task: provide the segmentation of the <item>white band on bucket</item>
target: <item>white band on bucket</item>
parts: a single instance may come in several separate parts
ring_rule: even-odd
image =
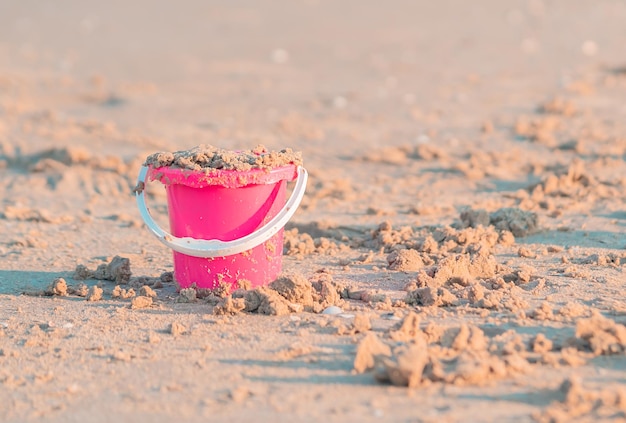
[[[176,237],[161,228],[153,219],[146,205],[143,188],[134,190],[141,217],[152,233],[164,244],[177,252],[196,257],[208,258],[213,257],[221,257],[238,254],[256,247],[269,239],[282,229],[296,211],[304,195],[308,177],[307,171],[303,167],[298,166],[296,183],[292,194],[278,214],[262,227],[256,231],[239,239],[228,241],[198,239],[189,237]],[[137,187],[145,187],[148,170],[147,166],[142,166],[138,178]]]

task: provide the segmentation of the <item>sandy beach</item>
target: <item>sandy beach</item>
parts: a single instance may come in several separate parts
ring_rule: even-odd
[[[281,1],[85,2],[70,0],[60,3],[0,1],[0,422],[270,421],[337,422],[555,422],[626,421],[626,49],[626,3],[614,0],[444,1]],[[310,178],[301,204],[285,228],[281,278],[266,287],[237,286],[230,290],[180,289],[173,277],[172,251],[157,240],[144,225],[133,194],[139,170],[149,154],[190,149],[201,144],[233,151],[259,148],[300,151]],[[168,227],[167,199],[162,184],[151,181],[143,191],[155,220]]]

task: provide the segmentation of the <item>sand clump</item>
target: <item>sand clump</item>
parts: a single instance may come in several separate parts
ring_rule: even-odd
[[[595,311],[590,318],[583,319],[579,319],[576,324],[576,342],[579,348],[586,350],[590,350],[594,355],[623,355],[626,351],[626,326],[616,322],[603,316]]]
[[[537,423],[562,423],[576,421],[600,421],[617,419],[622,420],[626,413],[626,388],[622,386],[611,386],[598,389],[591,389],[585,388],[582,381],[577,377],[573,376],[565,379],[561,384],[557,392],[559,399],[540,412],[534,413],[533,418]]]
[[[94,278],[94,274],[95,272],[87,268],[85,265],[80,264],[76,266],[74,273],[72,277],[75,280],[85,280]]]
[[[132,288],[126,289],[121,287],[120,285],[116,285],[112,291],[111,294],[111,298],[128,299],[135,298],[136,294],[135,290]]]
[[[172,336],[176,337],[184,334],[187,333],[187,329],[182,323],[178,322],[174,321],[176,322],[172,322],[169,326],[168,331]]]
[[[426,254],[413,249],[404,249],[402,250],[394,251],[387,256],[387,261],[389,265],[389,269],[392,270],[407,272],[417,271],[421,269],[425,266],[433,264],[435,262]]]
[[[143,296],[149,297],[153,299],[156,299],[158,295],[150,286],[146,285],[145,285],[140,288],[140,295]]]
[[[100,264],[94,273],[94,279],[114,281],[119,284],[127,284],[130,280],[132,274],[130,266],[130,259],[116,256],[107,264]]]
[[[495,276],[498,269],[498,265],[493,255],[477,254],[473,255],[465,253],[446,257],[441,260],[432,268],[427,272],[420,273],[420,280],[426,285],[433,283],[438,285],[442,285],[448,283],[454,283],[466,286],[477,278],[491,278]]]
[[[437,146],[432,144],[421,143],[416,145],[407,144],[398,146],[390,146],[368,151],[364,156],[357,158],[363,161],[375,163],[382,163],[394,165],[401,165],[406,163],[410,160],[426,160],[430,161],[437,160],[444,160],[448,158],[448,154],[444,150]]]
[[[260,145],[253,149],[249,150],[230,151],[209,145],[201,145],[188,150],[173,152],[161,152],[149,155],[143,164],[154,168],[165,167],[170,167],[198,171],[223,170],[238,170],[243,171],[253,169],[269,169],[289,165],[302,165],[302,154],[287,148],[279,151],[269,151],[265,146]]]
[[[459,327],[440,330],[430,327],[427,332],[419,328],[419,318],[414,314],[409,314],[405,319],[387,332],[388,342],[371,333],[358,344],[355,360],[355,371],[360,372],[372,370],[375,378],[380,382],[401,386],[412,387],[422,386],[434,382],[462,385],[468,384],[481,385],[495,379],[499,379],[527,372],[530,366],[526,358],[513,348],[506,348],[507,344],[495,339],[489,339],[479,327],[465,324]]]
[[[298,303],[302,305],[306,311],[312,310],[314,301],[313,298],[313,287],[310,281],[300,274],[296,274],[292,275],[281,275],[268,286],[278,293],[288,301],[292,303]]]
[[[496,229],[502,231],[509,231],[516,237],[524,237],[533,234],[539,230],[539,226],[538,217],[536,213],[523,210],[516,208],[503,208],[491,213],[483,209],[471,210],[467,210],[461,213],[460,219],[464,227],[470,227],[475,228],[479,226],[487,226],[491,225]]]
[[[56,278],[50,285],[46,291],[48,293],[51,295],[64,296],[68,295],[68,286],[64,278]]]
[[[95,286],[90,287],[88,293],[86,297],[86,300],[90,302],[94,302],[102,300],[103,296],[103,289],[97,286],[97,285],[93,285]]]
[[[71,294],[81,297],[85,297],[87,296],[89,291],[89,287],[84,283],[80,282],[82,283],[79,283],[74,286],[69,286],[67,291]]]
[[[114,298],[129,298],[136,295],[136,291],[151,289],[151,293],[147,296],[152,296],[156,295],[153,290],[162,287],[166,284],[173,282],[173,276],[172,272],[163,272],[159,277],[140,276],[132,277],[131,263],[129,258],[119,256],[115,256],[107,263],[100,264],[94,271],[83,264],[78,264],[73,272],[72,279],[80,281],[91,279],[115,282],[116,286],[113,290],[112,294]],[[130,285],[130,288],[121,288],[121,285]]]
[[[575,336],[562,344],[556,343],[541,332],[527,340],[513,330],[489,337],[479,327],[468,324],[446,328],[430,323],[422,329],[419,314],[410,312],[403,320],[385,332],[384,339],[371,332],[357,345],[354,366],[356,372],[372,371],[378,381],[400,386],[414,387],[426,385],[433,382],[480,385],[492,380],[505,378],[528,372],[534,366],[546,365],[555,366],[579,366],[594,356],[624,354],[626,350],[626,327],[597,313],[586,319],[580,319],[577,323]]]
[[[407,284],[404,289],[407,293],[403,301],[408,305],[428,307],[445,307],[467,305],[477,308],[498,310],[502,309],[518,312],[524,311],[528,304],[522,297],[522,290],[517,286],[532,281],[536,271],[529,266],[514,270],[499,264],[486,247],[474,253],[448,254],[444,256],[430,255],[435,264],[418,269],[415,278]]]
[[[355,315],[352,319],[348,320],[343,317],[338,317],[332,324],[336,329],[336,335],[344,335],[353,336],[360,333],[366,333],[372,329],[371,319],[368,315],[360,313]]]
[[[398,266],[402,267],[402,259],[406,258],[413,263],[413,267],[419,266],[419,261],[409,259],[408,254],[415,256],[415,253],[399,253],[400,250],[409,249],[426,254],[419,256],[427,267],[440,257],[454,253],[475,253],[481,251],[489,254],[497,244],[509,245],[514,242],[514,236],[507,230],[497,230],[491,226],[486,227],[482,226],[462,228],[456,228],[449,226],[417,229],[410,226],[403,226],[396,228],[388,221],[384,221],[367,237],[357,244],[362,247],[383,251],[389,254],[399,252],[388,257],[394,261],[399,259]]]
[[[331,275],[323,272],[314,275],[308,279],[299,273],[282,274],[266,287],[261,287],[251,290],[238,289],[231,294],[219,300],[213,310],[213,314],[235,314],[243,311],[253,313],[269,315],[284,315],[292,313],[305,311],[317,313],[332,305],[341,305],[343,301],[342,296],[345,292],[344,286],[334,281]]]
[[[373,368],[376,363],[376,358],[383,356],[387,357],[391,355],[392,352],[390,346],[385,343],[374,333],[368,333],[360,342],[356,350],[356,353],[354,361],[354,370],[358,373],[362,373]]]
[[[153,303],[153,297],[149,296],[140,295],[135,297],[131,300],[131,303],[130,308],[133,309],[141,309],[150,307]]]
[[[176,301],[180,303],[192,303],[197,301],[197,291],[195,288],[191,287],[189,288],[184,288],[179,291],[179,295]]]
[[[349,246],[345,244],[332,239],[326,236],[318,236],[314,237],[310,234],[306,232],[301,232],[297,227],[284,231],[284,236],[283,251],[285,255],[301,257],[315,253],[325,255],[334,255],[349,250]]]

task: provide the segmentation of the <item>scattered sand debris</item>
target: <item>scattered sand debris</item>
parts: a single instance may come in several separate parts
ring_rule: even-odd
[[[522,117],[517,120],[514,129],[515,134],[519,136],[549,147],[554,147],[558,145],[557,137],[563,129],[563,123],[561,117],[551,114],[550,114],[532,118]]]
[[[75,295],[81,297],[85,297],[87,296],[89,291],[89,287],[84,283],[81,282],[74,286],[69,286],[68,288],[68,292],[73,295]]]
[[[135,297],[131,300],[131,309],[140,309],[150,307],[153,303],[153,297],[140,295]]]
[[[426,160],[430,161],[444,159],[448,156],[443,150],[435,145],[421,143],[419,144],[408,144],[397,146],[390,146],[381,148],[377,150],[369,150],[364,156],[360,157],[360,160],[377,163],[383,163],[395,165],[400,165],[404,164],[410,160]]]
[[[425,337],[425,335],[420,328],[420,318],[418,314],[412,311],[407,316],[391,329],[388,332],[389,338],[394,341],[406,342],[414,340],[418,338]]]
[[[539,227],[538,217],[536,213],[526,211],[516,208],[502,208],[490,214],[490,224],[499,230],[506,230],[511,232],[516,237],[525,237],[538,231]]]
[[[45,292],[50,295],[63,296],[68,296],[68,287],[65,279],[61,278],[56,278],[48,287]]]
[[[592,309],[589,307],[579,303],[572,302],[568,302],[558,310],[558,314],[562,319],[567,320],[572,320],[576,319],[580,317],[590,317],[592,314]]]
[[[300,233],[297,228],[284,231],[284,254],[289,255],[295,255],[302,256],[314,253],[315,251],[315,244],[313,238],[308,233]]]
[[[524,284],[530,282],[533,277],[537,272],[535,268],[531,266],[525,265],[521,265],[519,269],[514,272],[514,274],[516,277],[516,282],[519,284]]]
[[[618,253],[610,253],[606,254],[592,254],[586,257],[579,259],[571,260],[578,264],[589,264],[598,266],[617,267],[621,266],[622,264],[626,263],[626,258],[624,253],[616,254]]]
[[[530,258],[532,259],[537,258],[537,253],[524,246],[522,246],[518,249],[517,253],[519,257],[526,258]]]
[[[306,311],[311,311],[313,308],[313,287],[310,281],[300,274],[282,274],[268,286],[277,292],[287,300],[292,303],[297,303],[302,305]]]
[[[318,272],[309,279],[300,274],[282,274],[267,287],[260,287],[253,290],[238,289],[228,296],[217,301],[213,311],[216,314],[234,314],[241,311],[270,315],[281,315],[306,311],[318,313],[331,305],[340,305],[343,301],[341,297],[346,291],[344,286],[334,281],[331,275],[323,272]]]
[[[336,321],[335,325],[337,329],[337,334],[340,335],[355,335],[355,334],[368,332],[372,327],[370,318],[365,314],[357,314],[353,317],[352,321],[345,325],[346,318],[340,318]]]
[[[192,303],[197,301],[197,292],[195,288],[191,287],[192,288],[184,288],[179,291],[179,295],[176,300],[177,302],[182,303]]]
[[[430,265],[434,259],[433,255],[441,256],[447,253],[475,253],[479,251],[490,252],[498,244],[511,244],[514,240],[508,231],[503,230],[498,231],[491,226],[486,227],[480,226],[474,228],[470,227],[458,229],[448,226],[442,227],[415,229],[409,226],[394,228],[390,222],[384,221],[371,234],[369,239],[363,240],[362,247],[383,251],[389,254],[406,249],[412,249],[424,254],[420,256],[426,266]],[[394,255],[389,258],[395,258],[398,256]],[[398,253],[402,254],[412,254],[410,253]]]
[[[120,285],[116,285],[112,291],[111,293],[111,297],[114,298],[127,299],[132,298],[136,296],[135,290],[132,288],[128,289],[128,290],[120,287]]]
[[[299,228],[293,228],[284,232],[284,237],[283,250],[285,255],[296,256],[300,257],[314,253],[326,255],[332,255],[342,251],[348,250],[349,246],[343,243],[338,243],[337,240],[331,240],[329,237],[321,236],[314,238],[311,234],[304,232],[301,233]]]
[[[542,302],[541,305],[534,310],[529,313],[529,317],[533,318],[537,320],[555,320],[554,312],[551,306],[548,302]]]
[[[626,326],[618,323],[601,315],[601,314],[595,310],[590,318],[579,319],[576,324],[575,344],[580,348],[591,351],[594,355],[612,355],[623,354],[626,350]]]
[[[237,289],[245,290],[249,290],[252,289],[252,283],[250,280],[246,279],[238,279],[237,282]]]
[[[530,351],[537,353],[546,353],[551,351],[553,347],[553,342],[549,339],[542,333],[538,333],[531,341],[530,346]]]
[[[387,256],[387,261],[389,264],[389,269],[392,270],[407,272],[417,271],[428,265],[432,265],[435,262],[426,254],[413,249],[404,249],[393,252]]]
[[[490,225],[490,221],[491,221],[489,213],[483,209],[468,209],[461,212],[460,219],[464,227],[469,227],[476,228],[480,226],[486,227]]]
[[[99,287],[96,285],[90,287],[87,295],[86,298],[87,301],[93,302],[102,300],[103,293],[103,289]]]
[[[454,284],[466,287],[478,278],[494,278],[498,269],[498,265],[493,255],[474,254],[476,255],[464,254],[455,254],[441,259],[436,265],[419,272],[417,276],[417,287],[439,287],[448,284]]]
[[[465,178],[471,181],[476,181],[488,177],[502,178],[505,174],[508,178],[515,169],[522,170],[527,166],[511,165],[519,163],[519,155],[523,154],[516,148],[505,151],[486,151],[482,150],[469,153],[464,157],[455,161],[452,167],[452,169],[463,174]]]
[[[232,170],[269,169],[291,164],[302,165],[302,156],[300,152],[294,152],[289,148],[278,151],[270,151],[261,144],[251,150],[230,151],[209,145],[200,145],[188,150],[173,152],[162,152],[153,154],[147,157],[144,165],[156,168],[163,167],[171,167],[197,171],[217,169]]]
[[[358,347],[355,362],[355,371],[362,372],[373,368],[375,377],[378,381],[400,386],[414,387],[434,382],[481,385],[491,380],[504,378],[529,371],[530,365],[525,357],[526,348],[518,335],[502,335],[489,339],[479,327],[464,324],[457,328],[442,329],[430,327],[422,331],[419,327],[419,318],[414,313],[408,315],[399,325],[389,331],[389,339],[397,343],[392,347],[372,333],[362,340]]]
[[[626,388],[622,386],[611,386],[596,390],[585,389],[579,377],[569,377],[563,381],[559,388],[558,393],[560,398],[541,411],[533,415],[534,420],[539,423],[551,423],[613,420],[615,419],[622,420],[626,412]]]
[[[409,248],[414,247],[415,239],[414,229],[409,226],[404,226],[398,229],[394,229],[390,221],[384,221],[371,233],[371,241],[365,244],[366,247],[381,248],[385,248],[385,252],[392,252],[391,247],[395,247],[403,245]]]
[[[574,199],[584,199],[588,201],[592,201],[598,198],[611,198],[620,195],[620,191],[615,187],[599,182],[596,178],[589,174],[585,168],[585,162],[581,160],[576,159],[565,169],[559,172],[550,173],[539,183],[531,186],[527,189],[531,194],[531,198],[539,202],[547,197],[562,197]]]
[[[89,268],[81,264],[77,265],[72,276],[73,280],[83,280],[92,279],[113,281],[119,284],[128,284],[131,279],[132,274],[130,260],[116,255],[109,263],[99,265],[95,271],[90,270]],[[156,285],[157,279],[160,281],[164,278],[162,274],[160,278],[138,278],[141,279],[154,279],[153,286]]]
[[[201,298],[207,295],[212,295],[220,298],[224,298],[231,294],[234,288],[233,284],[224,280],[223,275],[218,274],[218,282],[216,287],[212,289],[206,289],[198,288],[194,283],[190,288],[195,289],[197,298]]]
[[[129,281],[132,274],[130,267],[130,259],[116,256],[107,264],[100,264],[94,273],[94,279],[114,281],[119,284],[127,284]]]
[[[172,322],[169,327],[168,331],[171,335],[176,336],[178,336],[186,333],[187,332],[187,328],[182,324],[178,322]]]
[[[234,298],[228,295],[228,297],[221,299],[218,304],[214,306],[213,310],[213,314],[218,315],[234,315],[244,311],[246,307],[246,303],[245,298]]]
[[[428,287],[418,288],[409,292],[404,300],[406,304],[412,305],[431,306],[441,307],[458,305],[458,297],[452,293],[448,289],[441,287],[438,288]]]
[[[314,290],[313,295],[315,302],[314,301],[313,311],[318,312],[329,306],[334,305],[340,306],[344,304],[342,298],[346,296],[346,289],[344,285],[334,280],[331,274],[324,272],[318,272],[311,277],[311,284]]]
[[[356,355],[354,361],[354,370],[358,373],[362,373],[371,369],[374,367],[376,357],[381,356],[391,356],[391,349],[388,345],[381,341],[377,335],[370,331],[359,343],[356,350]]]
[[[560,97],[555,97],[539,106],[539,111],[543,113],[567,116],[572,116],[576,114],[577,110],[574,104],[571,100],[564,99]]]
[[[94,278],[94,272],[89,269],[85,266],[81,264],[80,264],[76,266],[76,268],[72,277],[75,280],[85,280]]]
[[[156,299],[158,295],[157,294],[150,286],[146,285],[145,285],[140,288],[140,295],[149,297],[153,299]]]
[[[266,315],[277,315],[277,316],[289,314],[293,311],[299,311],[296,306],[291,305],[286,299],[277,292],[267,287],[261,287],[251,291],[247,291],[244,298],[246,307],[245,310],[249,312],[255,312]]]

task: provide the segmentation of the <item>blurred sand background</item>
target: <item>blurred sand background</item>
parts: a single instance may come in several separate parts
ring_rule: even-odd
[[[626,149],[626,3],[620,1],[282,1],[182,2],[0,1],[0,370],[0,421],[253,421],[578,421],[626,419],[624,298]],[[263,145],[301,151],[311,176],[306,198],[288,228],[284,269],[314,281],[321,272],[354,292],[368,292],[339,300],[344,316],[330,316],[304,311],[276,317],[247,313],[215,315],[215,301],[181,302],[174,283],[164,280],[151,307],[130,309],[131,299],[111,298],[115,281],[74,280],[77,264],[93,269],[117,256],[130,259],[135,290],[172,269],[171,253],[143,227],[131,193],[139,166],[150,152],[186,149],[204,143],[234,149]],[[370,334],[389,347],[390,360],[402,361],[404,346],[428,344],[429,363],[447,363],[448,376],[424,373],[411,388],[381,382],[355,358]],[[459,254],[471,261],[485,252],[497,266],[490,270],[428,283],[451,257]],[[35,295],[57,278],[104,288],[104,299],[90,302],[77,295]],[[510,207],[539,221],[509,238],[492,213]],[[154,214],[164,223],[167,215],[163,190],[155,184],[148,189]],[[399,265],[390,254],[417,249],[423,262]],[[426,300],[420,289],[446,289],[452,300]],[[397,322],[410,324],[411,312],[418,314],[421,328],[398,335]],[[464,327],[483,341],[458,343]],[[403,365],[378,363],[389,373]],[[364,315],[372,327],[355,323]],[[479,220],[488,229],[472,229]],[[437,248],[426,247],[429,235]]]

